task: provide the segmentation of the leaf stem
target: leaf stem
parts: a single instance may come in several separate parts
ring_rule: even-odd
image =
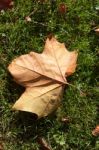
[[[81,90],[79,88],[74,85],[67,82],[66,84],[71,86],[72,87],[76,89],[81,93]]]

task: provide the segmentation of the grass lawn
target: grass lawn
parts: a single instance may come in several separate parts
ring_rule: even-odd
[[[97,9],[99,6],[99,1],[97,0],[47,0],[43,2],[45,0],[15,0],[14,8],[10,10],[0,12],[0,144],[3,144],[4,150],[39,150],[40,148],[37,142],[37,136],[43,137],[49,142],[53,150],[99,150],[99,138],[92,135],[92,131],[99,122],[99,104],[98,100],[99,96],[99,88],[98,90],[99,82],[99,75],[98,77],[99,69],[99,63],[98,59],[99,55],[99,35],[95,34],[94,28],[99,25],[99,10]],[[12,111],[11,108],[14,103],[20,96],[24,89],[20,86],[15,83],[12,78],[7,69],[7,67],[12,60],[16,57],[29,52],[33,50],[37,52],[42,52],[44,46],[44,42],[46,38],[50,33],[54,34],[60,42],[64,42],[67,48],[71,51],[77,49],[79,54],[78,59],[78,64],[76,72],[72,76],[68,78],[68,82],[76,86],[78,88],[74,88],[71,86],[67,86],[65,90],[63,99],[62,104],[57,112],[46,118],[35,121],[34,120],[31,114],[23,112]],[[71,122],[66,124],[60,121],[63,116],[70,118]],[[29,15],[30,13],[31,15],[32,22],[26,22],[25,17]],[[60,2],[66,2],[66,11],[64,8],[60,8]]]

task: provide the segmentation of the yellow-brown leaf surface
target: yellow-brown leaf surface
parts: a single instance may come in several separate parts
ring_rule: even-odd
[[[77,58],[77,52],[73,51],[74,52],[69,52],[66,48],[64,44],[57,41],[55,37],[50,38],[52,39],[47,38],[45,45],[44,50],[42,54],[40,54],[33,52],[28,53],[30,54],[23,55],[13,60],[11,64],[9,65],[8,69],[14,78],[16,82],[25,87],[25,91],[21,96],[16,102],[13,107],[13,109],[31,112],[36,114],[39,118],[46,116],[58,107],[60,103],[63,89],[64,85],[67,83],[66,78],[67,76],[72,74],[75,71]]]

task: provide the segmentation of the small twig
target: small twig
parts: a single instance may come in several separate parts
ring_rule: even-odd
[[[37,21],[33,21],[33,23],[44,26],[48,27],[46,26],[48,25],[40,22],[38,23]]]
[[[28,16],[30,17],[32,15],[37,11],[37,8],[35,8]]]

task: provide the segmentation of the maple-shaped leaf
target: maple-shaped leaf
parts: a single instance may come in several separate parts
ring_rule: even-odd
[[[52,39],[47,38],[44,49],[43,53],[39,54],[34,52],[31,52],[28,54],[23,55],[13,60],[11,64],[10,64],[8,68],[10,72],[14,78],[16,82],[25,87],[25,91],[21,96],[16,102],[13,107],[13,109],[35,113],[38,117],[39,118],[46,116],[54,110],[59,106],[62,98],[63,89],[65,84],[67,84],[66,76],[70,75],[75,71],[77,58],[77,53],[76,51],[70,52],[67,50],[64,44],[57,41],[55,37],[50,38]]]
[[[0,10],[9,9],[11,9],[13,6],[13,1],[11,0],[0,0]]]

